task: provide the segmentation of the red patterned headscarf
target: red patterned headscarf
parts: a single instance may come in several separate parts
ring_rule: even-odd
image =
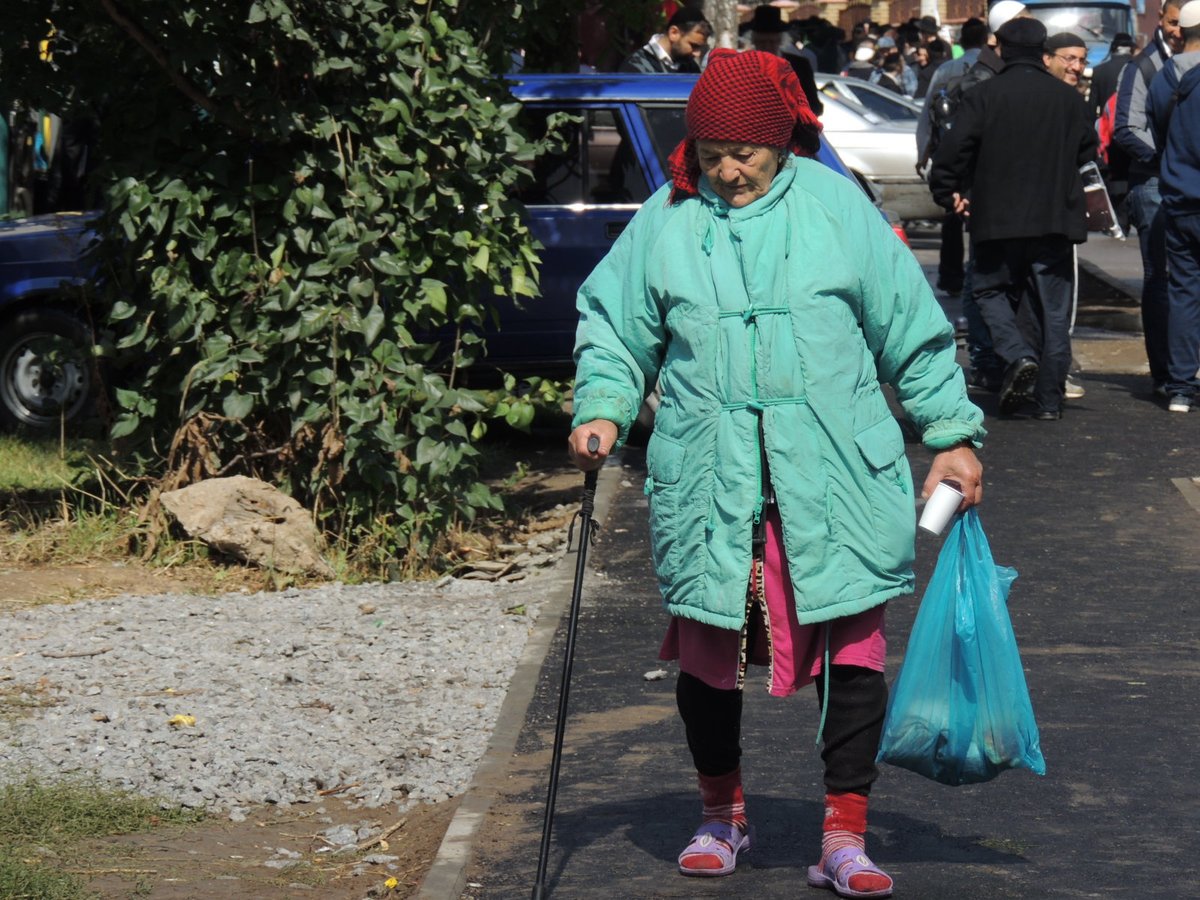
[[[809,105],[798,79],[789,63],[777,56],[759,51],[738,52],[723,47],[711,51],[705,70],[693,88],[686,110],[687,137],[675,148],[668,160],[673,187],[670,203],[697,194],[700,175],[696,146],[697,140],[715,140],[784,148],[803,156],[814,156],[818,150],[821,125]]]

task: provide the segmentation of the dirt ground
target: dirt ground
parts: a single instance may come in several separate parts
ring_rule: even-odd
[[[406,898],[413,894],[436,854],[458,801],[419,806],[400,815],[386,809],[353,809],[333,795],[285,808],[254,808],[246,820],[237,824],[221,816],[190,826],[164,826],[144,834],[120,836],[47,852],[46,862],[81,876],[100,897],[163,900],[262,900],[309,895],[327,900],[361,900],[368,897]],[[131,560],[98,560],[83,564],[30,566],[0,559],[0,613],[46,602],[87,602],[129,593],[190,592],[209,593],[267,588],[269,581],[256,570],[197,565],[179,569],[154,568]],[[508,540],[519,539],[522,530],[566,529],[571,513],[559,505],[577,503],[582,476],[569,467],[557,439],[550,448],[527,447],[520,450],[529,472],[506,489],[520,515],[509,530]],[[359,852],[335,856],[320,835],[339,823],[360,828]],[[372,863],[372,856],[396,858]]]
[[[309,895],[327,900],[361,900],[368,897],[406,898],[416,889],[435,856],[457,803],[453,801],[434,805],[422,805],[398,816],[385,810],[352,809],[330,797],[284,809],[263,806],[241,823],[215,818],[199,825],[161,828],[145,834],[123,836],[89,843],[77,856],[78,862],[59,860],[62,867],[86,878],[89,889],[106,898],[150,898],[160,900],[275,900]],[[339,823],[370,830],[357,853],[335,856],[320,835]],[[394,876],[397,885],[389,889],[386,882]]]

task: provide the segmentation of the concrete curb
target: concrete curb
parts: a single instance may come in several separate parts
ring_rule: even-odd
[[[1115,292],[1127,298],[1130,303],[1136,308],[1140,308],[1140,296],[1134,292],[1120,279],[1113,276],[1094,262],[1083,258],[1077,258],[1078,266],[1097,280],[1102,282]]]
[[[461,896],[466,886],[466,871],[477,834],[496,796],[519,737],[546,657],[561,619],[569,611],[578,551],[573,550],[566,553],[548,574],[539,577],[548,597],[529,636],[521,658],[514,672],[490,741],[468,790],[462,797],[432,865],[414,896],[415,900],[452,900]],[[600,472],[597,487],[594,521],[602,525],[607,519],[610,505],[623,473],[618,454]]]

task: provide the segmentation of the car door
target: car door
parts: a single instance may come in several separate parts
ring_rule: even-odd
[[[533,163],[533,179],[517,195],[528,211],[530,230],[541,244],[540,297],[521,301],[520,307],[509,298],[496,298],[501,327],[488,335],[488,362],[514,372],[533,367],[543,374],[573,369],[572,357],[577,320],[575,300],[579,286],[605,254],[652,191],[646,147],[625,103],[572,103],[560,102],[527,103],[522,112],[526,132],[538,136],[545,134],[547,120],[556,113],[569,113],[573,121],[562,130],[566,142],[561,150],[544,154]]]

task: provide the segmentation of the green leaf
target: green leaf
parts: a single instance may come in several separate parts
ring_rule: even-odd
[[[407,265],[394,255],[382,255],[373,257],[370,262],[373,268],[385,275],[400,277],[408,276],[410,270]]]
[[[135,432],[141,424],[141,420],[138,416],[126,414],[120,417],[110,431],[110,437],[114,440],[129,436]]]
[[[425,300],[438,315],[445,316],[447,309],[447,302],[446,285],[442,282],[435,279],[425,278],[421,280],[421,287]]]
[[[237,393],[233,393],[226,396],[222,403],[222,409],[225,416],[234,420],[242,420],[250,414],[254,406],[254,398],[249,395]]]
[[[364,338],[367,346],[373,346],[378,338],[385,323],[385,316],[382,307],[375,303],[362,320]]]

